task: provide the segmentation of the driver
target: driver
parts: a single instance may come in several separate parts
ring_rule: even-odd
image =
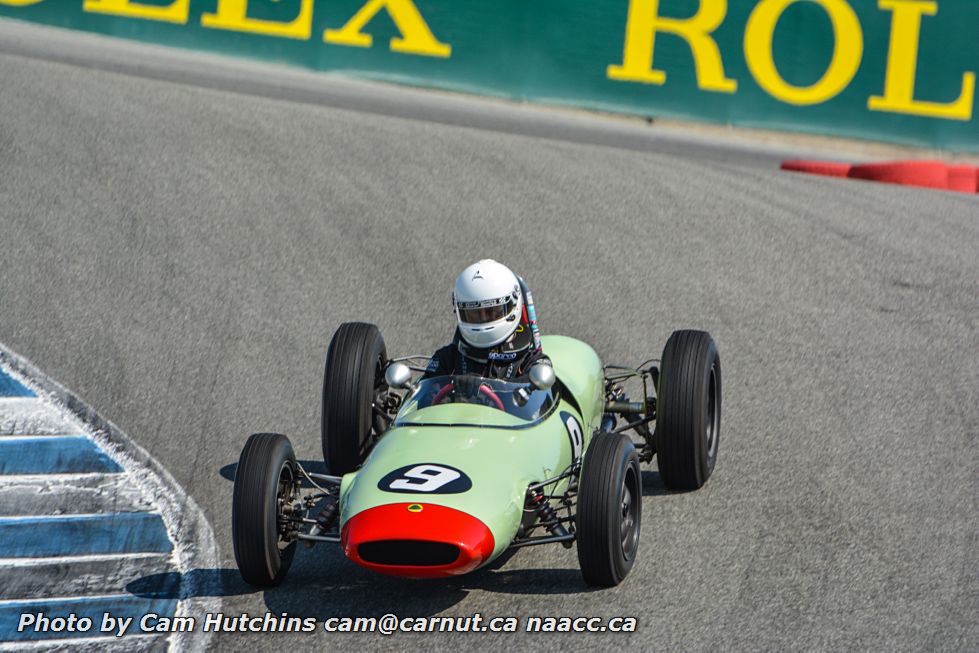
[[[422,378],[446,375],[469,375],[508,380],[523,380],[534,365],[551,365],[550,359],[542,352],[532,295],[523,280],[507,267],[491,259],[484,259],[466,268],[456,279],[452,299],[458,324],[452,343],[435,351]]]

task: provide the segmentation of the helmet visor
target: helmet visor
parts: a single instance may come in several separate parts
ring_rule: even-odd
[[[512,296],[484,302],[473,302],[461,303],[457,306],[461,322],[469,324],[484,324],[504,319],[514,309],[514,301]]]

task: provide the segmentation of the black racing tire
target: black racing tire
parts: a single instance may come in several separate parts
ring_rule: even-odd
[[[283,434],[260,433],[250,436],[240,455],[234,482],[232,512],[232,533],[235,559],[242,577],[248,583],[257,587],[271,587],[277,585],[285,578],[296,551],[297,541],[285,542],[280,536],[278,524],[282,502],[298,496],[296,457],[289,441]]]
[[[677,490],[694,490],[700,488],[709,478],[715,467],[720,436],[721,416],[721,365],[717,346],[709,334],[703,331],[683,330],[674,332],[667,342],[663,353],[657,391],[657,416],[655,434],[655,443],[661,479],[667,488]]]
[[[326,358],[322,399],[321,437],[324,459],[332,475],[342,475],[356,470],[363,461],[384,428],[384,423],[374,415],[373,408],[376,396],[388,390],[384,378],[384,370],[387,360],[385,344],[377,326],[368,323],[352,322],[342,324],[333,335]]]
[[[579,564],[585,581],[590,585],[600,587],[611,587],[619,584],[629,573],[637,556],[641,523],[642,483],[639,458],[631,439],[623,434],[603,433],[594,435],[584,457],[577,500],[576,535]]]

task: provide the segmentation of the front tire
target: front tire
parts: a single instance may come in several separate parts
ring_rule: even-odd
[[[267,587],[278,585],[284,578],[292,562],[296,548],[296,540],[287,541],[281,537],[279,527],[282,505],[294,503],[299,491],[296,458],[289,440],[281,434],[261,433],[252,435],[241,452],[234,481],[232,513],[232,532],[235,559],[243,579],[252,586]]]
[[[657,396],[656,448],[661,479],[668,488],[678,490],[696,490],[707,481],[715,467],[720,433],[721,407],[721,365],[717,347],[710,335],[702,331],[685,330],[673,332],[663,351]]]
[[[619,584],[629,573],[637,555],[641,522],[641,475],[638,455],[631,440],[623,434],[599,433],[593,437],[584,458],[579,486],[576,522],[577,548],[580,567],[585,581],[592,586],[611,587]]]
[[[377,327],[373,324],[354,322],[342,324],[334,334],[329,346],[325,365],[322,404],[321,437],[324,459],[331,472],[336,475],[343,475],[358,468],[385,427],[384,421],[374,415],[374,405],[379,396],[388,390],[384,378],[384,368],[387,362],[385,343]]]

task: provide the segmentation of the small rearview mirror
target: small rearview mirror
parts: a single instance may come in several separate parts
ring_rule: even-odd
[[[531,384],[538,390],[548,390],[554,385],[556,378],[553,368],[549,365],[545,364],[538,364],[531,367],[528,375]]]
[[[387,368],[385,372],[385,381],[390,388],[401,389],[406,389],[410,387],[411,381],[411,370],[407,365],[401,362],[393,362]]]

